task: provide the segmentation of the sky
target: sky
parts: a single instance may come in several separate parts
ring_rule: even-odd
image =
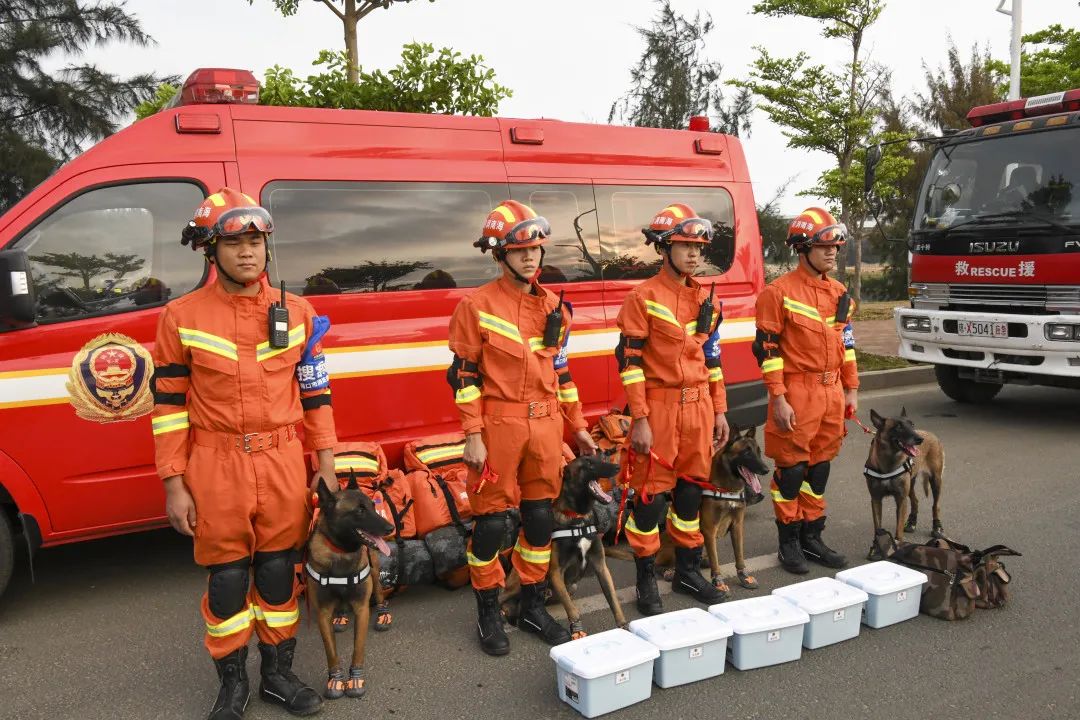
[[[377,10],[362,21],[358,27],[360,63],[368,70],[395,66],[403,44],[417,40],[481,56],[496,71],[497,82],[513,89],[513,97],[501,102],[499,116],[525,118],[554,118],[568,121],[606,123],[611,104],[628,89],[630,69],[639,59],[644,44],[635,32],[657,14],[654,0],[435,0],[415,0],[389,10]],[[124,75],[145,71],[184,77],[198,67],[249,68],[261,79],[264,70],[278,64],[306,78],[319,49],[343,49],[342,24],[319,0],[301,0],[298,14],[284,18],[268,0],[128,0],[126,9],[137,16],[157,44],[144,48],[115,44],[90,49],[82,58],[104,70]],[[923,63],[934,69],[945,61],[950,37],[967,58],[974,43],[989,47],[994,57],[1008,61],[1012,18],[995,11],[1000,0],[889,0],[880,20],[867,32],[868,58],[892,69],[892,87],[896,96],[909,96],[925,88]],[[707,41],[707,56],[724,64],[723,78],[746,78],[759,44],[778,56],[807,51],[812,61],[840,67],[850,51],[844,41],[823,39],[820,25],[811,20],[766,18],[750,14],[754,0],[671,0],[676,11],[689,15],[699,11],[710,13],[716,26]],[[817,176],[831,165],[827,155],[788,150],[783,132],[760,109],[753,114],[751,135],[743,140],[758,203],[768,202],[789,178],[795,177],[779,206],[792,215],[814,200],[794,194],[813,185]],[[1080,4],[1075,0],[1024,0],[1022,30],[1031,33],[1052,23],[1080,27]]]

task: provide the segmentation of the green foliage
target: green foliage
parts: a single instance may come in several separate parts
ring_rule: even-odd
[[[966,119],[967,112],[974,107],[1003,100],[1001,63],[991,59],[988,48],[980,51],[977,44],[972,47],[969,63],[965,66],[954,43],[950,43],[945,66],[932,70],[923,62],[923,68],[927,89],[925,93],[916,93],[913,105],[915,113],[932,131],[940,133],[946,129],[964,129],[971,126]],[[1008,70],[1007,65],[1004,72],[1007,78]]]
[[[449,48],[442,48],[437,53],[430,43],[411,43],[404,46],[401,63],[388,71],[360,72],[358,83],[349,82],[347,75],[348,60],[344,52],[322,50],[313,65],[326,68],[324,72],[300,79],[290,70],[276,66],[268,70],[260,94],[260,104],[277,105],[491,116],[496,113],[501,100],[511,96],[511,91],[495,82],[495,72],[484,65],[483,57],[478,55],[466,56]]]
[[[754,5],[752,13],[772,17],[803,17],[818,20],[825,24],[823,32],[824,37],[832,39],[850,39],[857,34],[861,36],[862,31],[877,20],[884,8],[884,3],[877,0],[765,0]]]
[[[633,126],[678,129],[686,129],[691,116],[715,116],[718,131],[733,135],[749,134],[752,105],[749,90],[742,89],[730,103],[725,101],[720,78],[722,65],[704,58],[705,39],[714,26],[710,15],[698,13],[691,19],[676,13],[668,0],[658,0],[659,12],[649,28],[635,28],[645,42],[645,48],[637,65],[631,69],[631,89],[612,104],[607,121],[617,120]]]
[[[164,83],[159,85],[152,97],[145,100],[137,105],[134,110],[136,119],[140,120],[150,116],[161,110],[180,90],[180,86],[172,83]]]
[[[1066,29],[1057,23],[1041,30],[1022,37],[1020,88],[1023,98],[1080,88],[1080,31],[1072,28]],[[1004,97],[1008,88],[1009,64],[1001,61],[991,61],[992,69],[1006,78],[999,93]],[[1030,49],[1028,45],[1036,46]]]

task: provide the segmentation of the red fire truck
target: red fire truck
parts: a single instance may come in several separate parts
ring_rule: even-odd
[[[961,402],[985,402],[993,398],[1006,382],[1080,388],[1080,89],[1076,90],[973,108],[966,117],[974,127],[939,140],[917,200],[911,236],[910,309],[897,309],[896,316],[903,358],[934,364],[939,387],[950,397]]]
[[[334,385],[334,409],[340,440],[378,440],[395,464],[407,440],[460,428],[444,374],[451,358],[446,343],[449,315],[467,290],[495,277],[497,267],[471,245],[487,212],[504,198],[521,199],[550,219],[553,232],[541,281],[565,293],[575,312],[569,354],[586,412],[592,419],[624,402],[612,352],[617,340],[616,315],[627,290],[657,270],[659,260],[639,233],[657,210],[672,201],[687,202],[716,225],[704,278],[723,302],[723,366],[734,423],[762,423],[766,398],[752,353],[754,299],[764,284],[762,249],[747,163],[738,139],[711,132],[702,117],[687,130],[660,130],[532,120],[258,106],[258,82],[246,71],[207,68],[191,74],[175,105],[128,127],[75,158],[0,218],[0,592],[11,575],[13,534],[23,533],[31,549],[164,526],[164,495],[154,470],[148,384],[152,366],[149,355],[161,306],[207,282],[202,258],[179,244],[179,232],[203,197],[228,184],[258,198],[275,217],[270,280],[307,297],[334,324],[324,342]]]

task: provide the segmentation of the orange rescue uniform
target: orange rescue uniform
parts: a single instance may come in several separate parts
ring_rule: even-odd
[[[836,457],[846,431],[844,389],[857,389],[859,384],[850,320],[836,321],[838,303],[847,290],[840,282],[805,269],[801,265],[768,285],[759,296],[756,305],[757,331],[776,338],[763,341],[769,355],[762,364],[763,379],[770,399],[783,394],[795,412],[795,428],[786,432],[777,425],[770,402],[765,432],[765,454],[773,459],[778,469],[805,463],[812,466]],[[772,489],[776,518],[786,524],[803,520],[812,521],[824,516],[825,498],[804,481],[796,498],[786,499],[773,478]],[[847,317],[855,311],[853,303]]]
[[[458,303],[449,325],[449,349],[465,364],[457,369],[455,398],[465,434],[480,432],[488,454],[487,465],[499,478],[481,481],[481,474],[470,469],[466,482],[474,517],[498,513],[517,507],[520,500],[554,500],[561,488],[564,419],[575,430],[587,428],[575,385],[567,369],[556,371],[555,362],[560,348],[543,347],[543,338],[547,315],[558,306],[558,296],[536,284],[534,292],[521,292],[515,284],[504,277],[484,285]],[[550,541],[542,546],[529,544],[522,528],[511,557],[524,585],[545,580],[550,556]],[[504,585],[505,575],[497,555],[487,560],[474,557],[470,540],[468,556],[472,586],[479,591]],[[560,341],[564,350],[571,324],[570,312],[564,307]]]
[[[636,456],[629,484],[640,498],[643,490],[652,496],[673,489],[679,474],[704,481],[709,475],[716,414],[727,412],[725,388],[718,353],[711,367],[706,364],[705,346],[710,334],[697,332],[697,319],[701,305],[710,293],[690,277],[688,286],[672,276],[665,266],[659,273],[631,290],[622,306],[617,321],[622,334],[620,351],[625,357],[620,374],[633,419],[647,417],[653,436],[652,452],[674,467],[672,471],[646,457]],[[673,540],[682,547],[695,548],[703,545],[697,516],[692,520],[680,519],[669,506],[666,525]],[[639,530],[631,513],[624,524],[628,541],[638,558],[654,555],[660,548],[658,529]],[[714,310],[709,329],[716,324],[718,312]]]
[[[194,544],[195,562],[206,567],[251,558],[255,552],[274,552],[301,547],[309,521],[308,476],[303,451],[333,448],[335,435],[329,388],[301,393],[296,368],[312,331],[314,310],[306,300],[287,294],[290,325],[287,349],[270,348],[268,338],[268,310],[273,295],[264,281],[258,295],[251,297],[229,294],[216,281],[168,304],[159,321],[153,356],[155,361],[153,429],[158,474],[163,479],[180,474],[195,503],[197,516]],[[217,617],[211,612],[207,593],[201,603],[207,630],[205,644],[215,660],[247,645],[253,626],[262,642],[275,645],[296,635],[298,611],[295,595],[284,604],[272,605],[262,599],[253,583],[244,609],[231,617]],[[303,445],[295,426],[304,423]]]

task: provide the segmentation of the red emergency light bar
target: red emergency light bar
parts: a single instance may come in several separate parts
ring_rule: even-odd
[[[974,127],[1011,120],[1018,120],[1028,117],[1080,110],[1080,88],[1062,92],[976,107],[969,111],[966,119]]]
[[[194,71],[186,80],[181,90],[178,105],[226,103],[258,104],[259,84],[251,71],[220,68],[201,68]]]

